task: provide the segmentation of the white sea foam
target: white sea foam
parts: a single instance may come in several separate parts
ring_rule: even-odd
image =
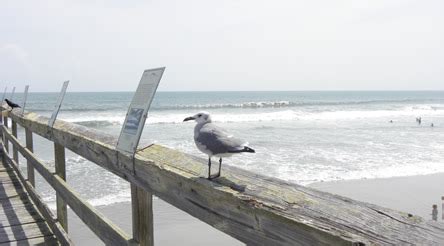
[[[242,122],[261,121],[284,120],[293,120],[298,118],[298,113],[289,109],[284,111],[272,112],[257,113],[235,114],[225,114],[217,113],[213,114],[213,121],[218,122]],[[119,125],[123,124],[124,120],[124,116],[118,117],[120,116],[98,115],[89,116],[75,117],[76,116],[62,118],[67,121],[84,125],[89,126],[100,126]],[[153,113],[149,115],[147,120],[147,124],[173,124],[182,123],[183,119],[191,115],[191,113],[171,113],[167,114],[163,113],[159,114],[157,113]]]
[[[131,201],[131,192],[128,188],[128,190],[123,190],[116,193],[107,194],[97,198],[89,199],[88,201],[91,205],[96,206],[104,206],[123,202],[127,202]]]
[[[282,100],[284,101],[256,101],[237,103],[231,103],[209,104],[197,104],[179,105],[169,106],[161,108],[162,109],[170,109],[174,110],[181,109],[208,109],[231,108],[276,108],[289,107],[294,106],[299,104],[292,102]]]
[[[125,190],[115,193],[111,193],[105,194],[96,198],[88,199],[87,202],[91,205],[96,207],[97,206],[104,206],[125,202],[130,202],[131,200],[131,191],[129,190]],[[45,197],[44,201],[48,204],[48,206],[50,209],[55,211],[57,207],[56,206],[55,197],[50,196],[52,197]]]
[[[246,112],[240,111],[241,112],[234,111],[227,113],[218,111],[212,112],[213,121],[218,122],[257,122],[272,121],[295,120],[349,120],[375,118],[379,118],[390,119],[398,117],[437,117],[435,116],[444,117],[444,105],[412,105],[393,110],[348,110],[342,109],[317,111],[299,110],[290,109],[273,111],[259,110],[255,110]],[[110,112],[104,113],[99,113],[88,115],[69,115],[62,119],[90,127],[97,127],[117,125],[122,125],[124,120],[125,115],[122,111],[111,114]],[[185,113],[182,111],[164,111],[162,112],[156,111],[148,115],[147,124],[173,124],[182,123],[184,118],[189,116],[194,113]]]

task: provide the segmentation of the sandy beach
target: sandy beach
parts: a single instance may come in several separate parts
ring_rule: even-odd
[[[154,235],[155,245],[181,245],[185,246],[212,245],[216,246],[231,245],[245,245],[230,236],[219,231],[182,211],[163,201],[155,197],[153,204],[154,204]],[[131,235],[131,205],[128,201],[107,206],[95,207],[109,219],[130,235]],[[76,245],[104,245],[83,223],[70,209],[69,211],[69,234]]]
[[[380,179],[370,179],[314,183],[309,186],[320,190],[345,196],[354,199],[413,214],[431,220],[431,212],[432,204],[438,204],[439,220],[442,224],[441,198],[444,194],[444,173],[438,174]],[[154,233],[156,245],[243,245],[242,243],[231,237],[196,219],[184,212],[155,197],[154,202]],[[101,212],[129,234],[131,234],[131,204],[126,202],[97,207]],[[104,245],[79,219],[70,209],[69,214],[69,233],[76,244],[81,245]]]
[[[368,179],[332,182],[322,182],[309,185],[311,187],[324,191],[348,197],[357,200],[371,203],[385,207],[409,213],[420,216],[426,219],[431,219],[432,205],[437,203],[439,212],[438,217],[439,221],[443,222],[442,217],[442,205],[441,196],[444,196],[444,173],[437,174],[403,177],[398,177],[379,179]]]

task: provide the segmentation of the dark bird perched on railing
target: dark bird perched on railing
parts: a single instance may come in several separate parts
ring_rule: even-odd
[[[7,99],[5,99],[6,102],[9,107],[11,107],[11,109],[17,108],[21,108],[20,107],[18,104],[14,103],[11,101]]]
[[[201,112],[193,116],[185,118],[184,121],[195,120],[197,123],[194,130],[194,137],[195,143],[198,149],[202,152],[208,155],[208,167],[209,165],[208,174],[208,179],[216,178],[220,176],[221,172],[222,157],[228,157],[234,154],[244,152],[255,153],[255,150],[248,147],[248,143],[242,140],[235,138],[231,135],[225,132],[225,130],[213,124],[210,116],[208,112]],[[217,174],[211,177],[211,157],[213,156],[219,157],[219,169]]]

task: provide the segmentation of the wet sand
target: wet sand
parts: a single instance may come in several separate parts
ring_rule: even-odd
[[[432,204],[437,204],[439,213],[438,218],[443,224],[442,215],[441,196],[444,196],[444,173],[440,174],[380,179],[356,180],[314,183],[308,186],[324,191],[348,197],[354,199],[417,215],[427,219],[431,219]],[[156,245],[215,245],[244,245],[233,238],[194,218],[186,213],[159,199],[154,198],[154,236]],[[131,205],[128,201],[127,202],[97,207],[104,215],[131,235]],[[83,224],[73,212],[69,209],[69,234],[77,245],[104,245],[101,241]]]
[[[224,233],[219,231],[169,204],[159,199],[155,198],[153,203],[154,223],[154,235],[155,245],[200,245],[204,246],[212,245],[216,246],[231,245],[244,245],[244,244]],[[95,207],[109,219],[130,235],[132,235],[131,203],[127,202],[105,206]],[[76,245],[104,245],[86,225],[69,209],[69,234]]]
[[[416,176],[387,178],[381,179],[354,180],[331,182],[322,182],[309,185],[311,187],[324,191],[348,197],[353,199],[371,203],[385,207],[409,213],[420,216],[426,219],[431,219],[432,205],[437,203],[438,207],[438,217],[439,221],[444,222],[442,219],[442,202],[441,197],[444,196],[444,173],[437,174]]]

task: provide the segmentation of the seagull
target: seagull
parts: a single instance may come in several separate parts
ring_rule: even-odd
[[[9,107],[11,107],[11,109],[16,108],[20,108],[20,106],[19,105],[14,103],[11,101],[7,99],[5,99],[6,102]]]
[[[247,146],[248,143],[229,134],[223,129],[212,123],[211,117],[208,112],[202,111],[193,116],[185,118],[183,121],[195,120],[197,123],[194,129],[194,140],[197,147],[200,151],[208,155],[208,180],[219,177],[221,173],[222,157],[228,157],[234,154],[244,152],[255,153],[255,150]],[[211,157],[213,156],[219,157],[219,169],[217,174],[211,177]]]

